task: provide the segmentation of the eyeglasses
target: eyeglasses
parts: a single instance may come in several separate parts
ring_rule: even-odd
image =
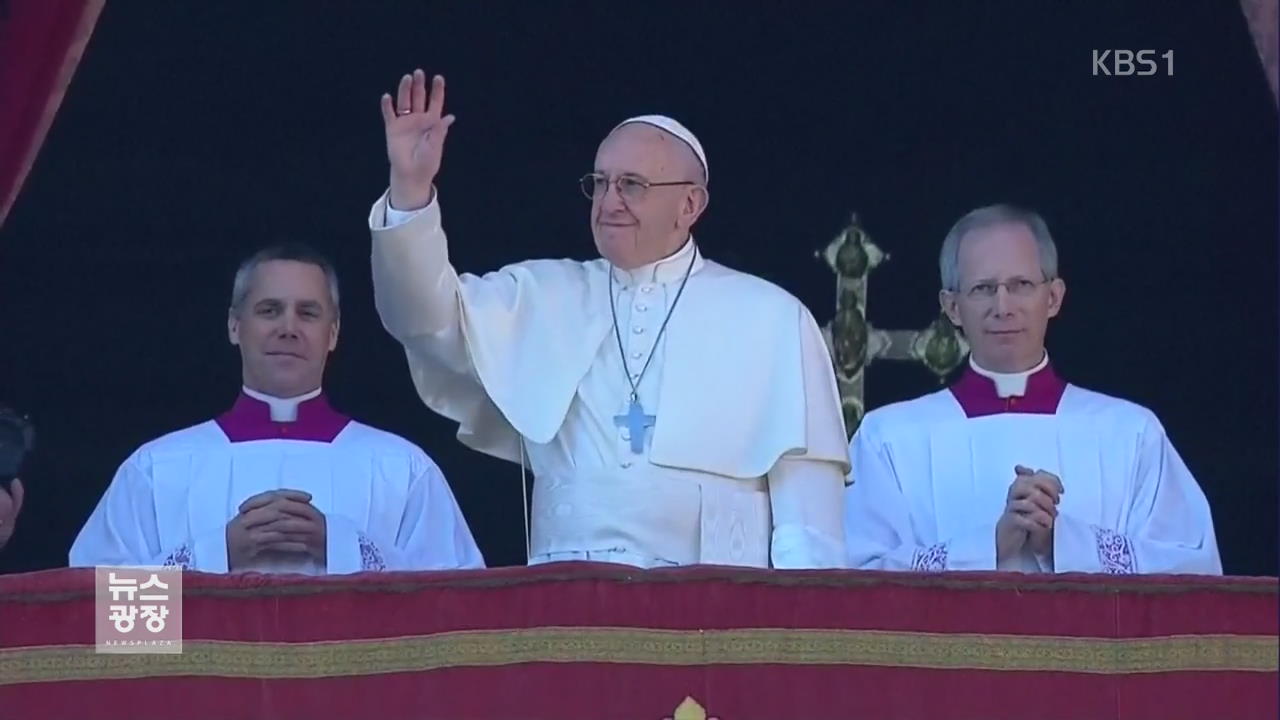
[[[611,183],[617,184],[619,194],[625,202],[636,202],[642,199],[650,188],[655,187],[690,185],[698,184],[690,181],[651,182],[635,175],[621,175],[614,180],[600,173],[590,173],[580,178],[580,187],[583,194],[590,199],[600,199],[606,194]]]
[[[968,289],[964,294],[969,298],[975,300],[987,300],[995,298],[1000,287],[1004,287],[1010,296],[1022,298],[1031,297],[1039,287],[1050,282],[1048,279],[1037,281],[1024,278],[1015,278],[1004,282],[980,282]]]

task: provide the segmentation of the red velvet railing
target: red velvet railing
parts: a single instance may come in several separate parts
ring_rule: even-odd
[[[926,576],[851,572],[776,572],[705,568],[641,572],[622,567],[570,564],[455,573],[364,575],[325,579],[189,574],[184,578],[184,642],[182,655],[111,655],[94,653],[92,570],[62,571],[0,577],[0,718],[473,718],[640,719],[717,717],[721,720],[849,718],[1088,718],[1095,719],[1268,718],[1277,716],[1277,584],[1275,579],[1136,578],[973,575]]]

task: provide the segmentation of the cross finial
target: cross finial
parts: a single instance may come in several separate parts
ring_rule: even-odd
[[[962,362],[969,346],[945,316],[935,317],[934,322],[922,330],[885,330],[873,327],[867,318],[867,280],[871,271],[890,258],[872,240],[854,212],[849,226],[844,229],[818,254],[836,274],[836,314],[822,332],[831,352],[844,411],[847,431],[852,436],[864,417],[864,374],[868,365],[878,359],[918,362],[926,367],[941,381]]]

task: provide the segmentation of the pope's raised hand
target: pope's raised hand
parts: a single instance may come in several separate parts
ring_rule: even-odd
[[[417,210],[431,202],[433,182],[440,169],[445,139],[455,119],[454,115],[443,115],[445,84],[443,76],[433,76],[429,93],[424,72],[419,69],[400,79],[395,98],[385,93],[381,99],[381,110],[384,121],[390,170],[390,204],[397,210]]]

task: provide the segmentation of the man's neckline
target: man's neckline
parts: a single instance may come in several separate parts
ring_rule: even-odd
[[[687,272],[691,275],[699,270],[705,262],[694,240],[691,236],[680,249],[665,258],[628,270],[613,265],[614,281],[624,288],[656,284],[663,284],[682,281]]]
[[[273,419],[269,402],[251,396],[247,388],[242,390],[233,406],[217,418],[216,422],[230,441],[234,443],[274,439],[331,443],[351,421],[350,417],[336,411],[329,403],[323,392],[318,392],[308,399],[304,399],[296,404],[296,414],[294,420],[285,422]]]

